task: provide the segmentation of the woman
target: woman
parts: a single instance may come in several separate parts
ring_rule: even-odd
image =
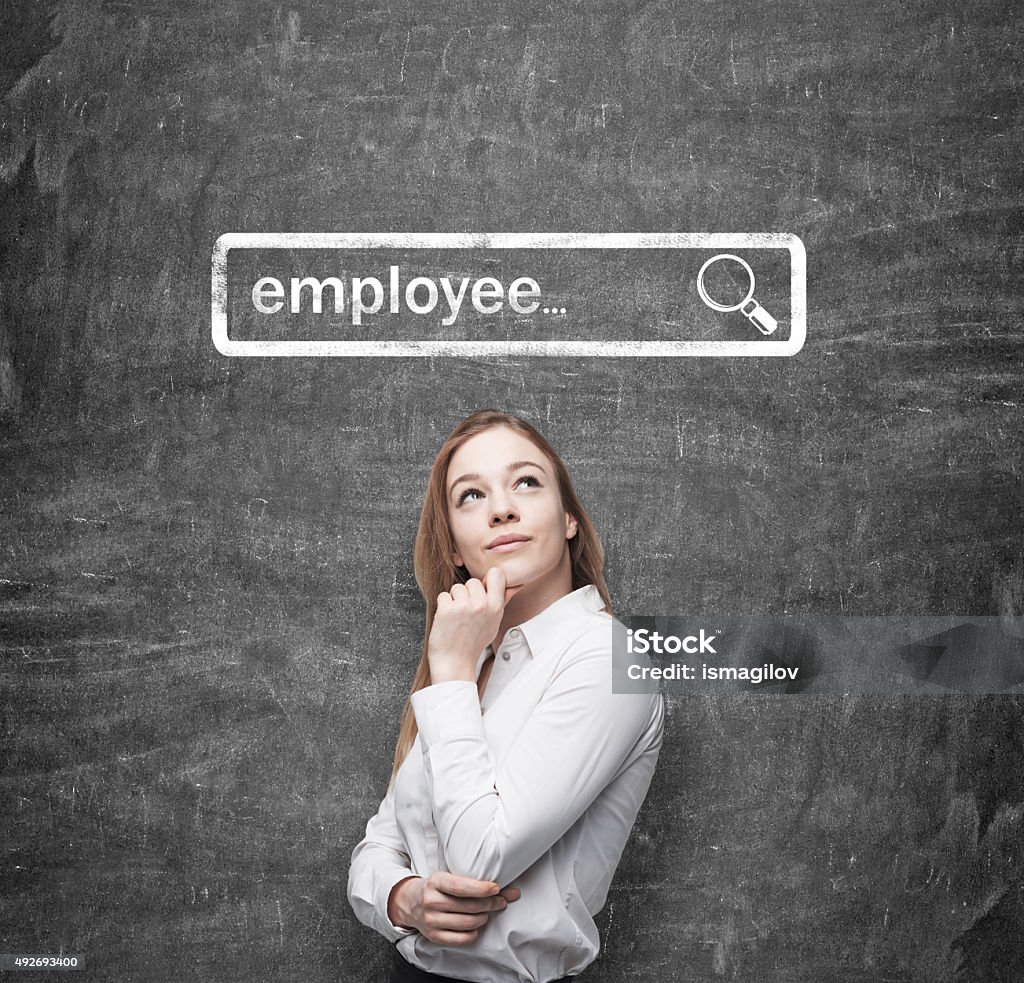
[[[611,673],[613,618],[603,571],[603,549],[560,458],[544,437],[522,419],[487,409],[465,419],[448,438],[432,466],[415,546],[414,571],[427,608],[423,651],[403,713],[389,790],[352,856],[347,894],[358,919],[395,943],[391,983],[467,980],[483,983],[545,983],[579,974],[599,953],[599,940],[593,916],[603,907],[611,880],[650,783],[662,741],[664,710],[661,696],[612,694]]]

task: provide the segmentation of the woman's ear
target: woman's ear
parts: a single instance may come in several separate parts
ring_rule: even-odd
[[[456,567],[464,567],[463,560],[459,551],[455,549],[452,554],[453,560]]]
[[[569,540],[576,536],[578,529],[578,522],[570,513],[566,513],[566,539]]]

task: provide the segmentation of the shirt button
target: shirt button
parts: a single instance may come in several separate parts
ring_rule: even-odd
[[[510,653],[506,652],[502,654],[502,657],[504,661],[509,661],[510,659]]]
[[[517,638],[520,634],[520,630],[517,628],[513,628],[509,631],[510,637]]]

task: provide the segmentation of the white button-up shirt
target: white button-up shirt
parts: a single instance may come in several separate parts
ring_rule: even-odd
[[[409,963],[439,975],[488,983],[541,983],[579,972],[596,958],[601,946],[593,917],[604,905],[608,889],[654,771],[663,736],[664,706],[661,694],[612,694],[612,631],[624,629],[606,613],[598,590],[591,584],[562,597],[539,614],[505,633],[481,699],[473,682],[462,680],[433,684],[411,695],[419,734],[360,843],[353,850],[347,893],[358,920],[392,940]],[[387,901],[393,885],[410,874],[425,877],[439,869],[522,889],[520,899],[492,915],[474,942],[463,946],[436,944],[412,929],[397,927],[387,917]],[[476,678],[492,651],[489,645],[477,659]]]

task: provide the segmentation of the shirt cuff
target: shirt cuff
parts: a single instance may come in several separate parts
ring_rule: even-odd
[[[374,900],[380,920],[379,930],[390,942],[396,942],[400,939],[412,934],[416,934],[416,930],[412,928],[397,926],[393,924],[388,916],[388,903],[391,891],[397,883],[414,875],[407,869],[398,869],[381,875],[377,881],[378,897]]]
[[[479,697],[476,683],[465,680],[453,680],[424,687],[411,695],[411,701],[424,752],[433,745],[459,740],[484,736]]]

